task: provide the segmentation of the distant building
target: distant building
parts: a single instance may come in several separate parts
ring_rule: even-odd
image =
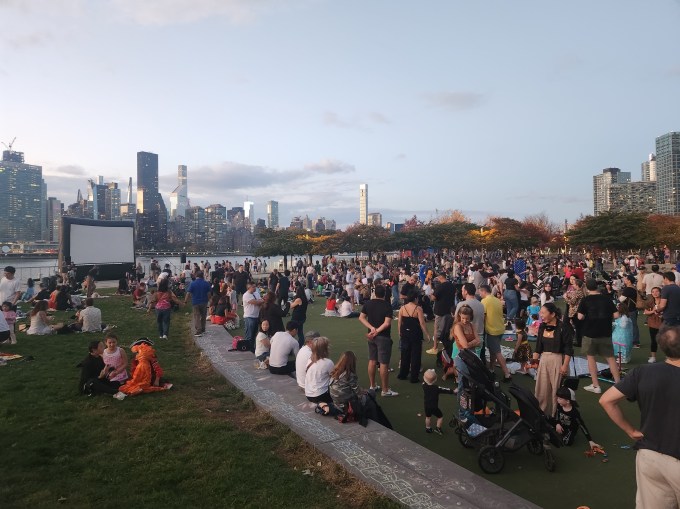
[[[245,201],[243,209],[244,211],[244,220],[248,222],[246,226],[252,228],[255,224],[256,220],[254,210],[254,202],[250,201]]]
[[[656,163],[656,158],[655,154],[650,154],[648,160],[641,164],[641,180],[644,182],[653,182],[657,180]]]
[[[60,242],[60,234],[61,220],[63,213],[63,205],[61,201],[54,197],[48,197],[46,204],[46,214],[47,230],[46,241],[51,242]]]
[[[303,229],[303,221],[301,217],[297,216],[296,216],[294,217],[293,217],[290,223],[290,228],[293,229]]]
[[[327,231],[335,231],[336,229],[336,221],[332,219],[324,219],[324,224],[326,232]]]
[[[359,220],[360,224],[367,224],[368,220],[367,216],[368,212],[368,188],[367,184],[360,184],[360,202],[359,206],[360,212]]]
[[[402,230],[405,224],[401,223],[397,223],[387,222],[386,225],[386,229],[392,233],[394,233]]]
[[[656,165],[657,187],[657,206],[659,214],[680,215],[680,132],[671,132],[656,138]]]
[[[212,204],[205,208],[206,224],[206,244],[209,246],[219,250],[223,250],[226,248],[227,216],[227,211],[226,207],[220,204]]]
[[[307,214],[304,219],[302,221],[302,228],[310,232],[313,228],[313,222],[309,217]]]
[[[206,244],[206,210],[199,206],[193,206],[187,208],[185,212],[185,235],[187,243],[197,247],[204,247]]]
[[[158,154],[146,152],[137,152],[137,215],[136,228],[137,240],[142,248],[151,248],[167,243],[167,209],[160,193],[158,185]]]
[[[227,220],[231,227],[236,228],[243,227],[244,223],[244,217],[245,219],[244,211],[243,207],[233,207],[227,211]]]
[[[133,200],[132,187],[132,179],[130,176],[128,183],[128,187],[124,203],[121,203],[120,209],[120,213],[121,219],[126,220],[136,220],[136,205]]]
[[[382,214],[380,213],[370,213],[367,217],[367,225],[378,226],[382,227]]]
[[[631,172],[623,172],[618,168],[605,168],[601,174],[593,176],[593,188],[594,210],[594,214],[597,215],[610,210],[610,192],[612,184],[621,184],[631,181]]]
[[[648,214],[657,212],[657,182],[651,181],[640,181],[638,182],[630,182],[618,184],[612,184],[610,188],[609,207],[608,211],[615,212],[639,212]]]
[[[172,192],[170,195],[170,216],[171,220],[175,220],[177,216],[184,216],[187,207],[189,207],[188,192],[187,167],[186,165],[178,165],[178,185]]]
[[[279,227],[279,205],[278,201],[271,200],[267,202],[266,210],[267,214],[267,228],[278,229]]]
[[[314,223],[313,227],[313,231],[317,233],[325,231],[325,222],[324,218],[318,218]]]
[[[11,150],[5,150],[0,165],[0,241],[5,242],[30,241],[38,241],[43,239],[45,228],[43,224],[46,212],[44,198],[45,192],[41,166],[25,164],[23,153]]]

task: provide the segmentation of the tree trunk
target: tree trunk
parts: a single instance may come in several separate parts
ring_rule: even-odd
[[[284,270],[287,270],[288,264],[287,255],[284,254]]]

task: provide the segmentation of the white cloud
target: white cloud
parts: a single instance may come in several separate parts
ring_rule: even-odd
[[[425,94],[425,99],[430,106],[437,107],[454,111],[460,111],[477,107],[481,105],[484,98],[483,94],[472,92],[461,91],[439,92]]]
[[[341,173],[344,174],[355,171],[355,167],[353,165],[337,160],[326,159],[315,163],[305,165],[305,169],[318,173],[327,174]]]

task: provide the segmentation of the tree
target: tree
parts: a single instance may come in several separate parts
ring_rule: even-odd
[[[304,234],[304,230],[275,230],[268,228],[258,233],[257,237],[260,242],[259,246],[255,252],[255,256],[275,256],[282,255],[284,258],[284,268],[287,269],[288,265],[288,256],[298,254],[306,254],[308,250],[307,247],[301,239],[300,236]]]
[[[680,245],[680,216],[675,216],[657,214],[649,216],[647,220],[650,232],[657,247],[667,246],[670,248],[674,248]]]
[[[382,227],[370,225],[356,224],[347,228],[343,235],[343,240],[341,244],[341,250],[350,253],[355,253],[363,251],[368,251],[369,262],[372,258],[372,253],[385,249],[390,234]]]
[[[608,212],[595,216],[589,215],[578,220],[568,231],[566,235],[567,241],[571,246],[598,247],[606,249],[638,249],[651,246],[653,242],[653,236],[647,227],[648,223],[646,214],[640,213]]]
[[[457,209],[444,211],[440,214],[438,214],[436,221],[438,223],[465,223],[469,224],[472,222],[470,218],[461,211]]]
[[[540,212],[542,213],[526,216],[522,222],[523,229],[530,237],[539,239],[539,245],[543,246],[556,243],[559,244],[564,240],[558,224],[550,220],[550,219],[545,212]]]

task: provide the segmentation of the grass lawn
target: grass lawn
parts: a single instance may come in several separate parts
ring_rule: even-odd
[[[84,397],[77,393],[79,370],[74,367],[87,355],[87,344],[98,337],[92,333],[36,337],[18,333],[18,345],[1,345],[0,351],[34,357],[33,361],[12,361],[0,369],[0,506],[4,508],[23,507],[186,507],[399,507],[396,503],[379,495],[302,441],[298,436],[263,413],[211,369],[190,336],[184,309],[173,315],[169,341],[155,341],[159,362],[174,386],[169,392],[131,397],[121,402],[108,396]],[[117,324],[116,332],[123,347],[140,336],[157,337],[155,318],[130,309],[130,299],[115,296],[97,301],[106,322]],[[57,313],[58,320],[68,319],[72,313]]]
[[[378,399],[397,432],[505,488],[543,507],[550,508],[574,508],[583,505],[593,508],[610,507],[633,507],[635,498],[635,450],[620,447],[632,445],[632,441],[610,421],[597,402],[600,396],[581,390],[577,390],[577,399],[586,423],[595,441],[603,446],[608,454],[608,462],[602,463],[602,457],[588,458],[583,454],[588,448],[587,440],[581,433],[573,446],[556,449],[557,469],[553,474],[545,470],[541,456],[532,456],[525,448],[505,455],[506,463],[503,471],[495,475],[483,474],[477,463],[477,451],[463,448],[448,422],[455,409],[454,397],[445,395],[440,396],[440,406],[445,413],[444,435],[425,434],[422,405],[422,386],[397,379],[395,371],[390,377],[391,388],[399,392],[399,397]],[[365,331],[357,319],[327,318],[320,316],[324,308],[323,298],[309,307],[305,330],[317,330],[331,339],[331,358],[336,360],[343,351],[350,349],[357,353],[360,382],[365,386],[369,385],[366,374],[367,358]],[[634,351],[631,366],[647,362],[649,351],[649,334],[641,316],[640,325],[642,348]],[[639,423],[639,412],[635,404],[624,403],[623,409],[632,422]],[[398,367],[398,337],[395,320],[392,330],[394,343],[391,366]],[[514,382],[533,390],[535,382],[529,376],[515,375]],[[423,370],[435,366],[435,356],[423,353]],[[439,380],[440,385],[453,387],[452,382]],[[581,379],[580,387],[590,384],[589,379]],[[603,390],[610,386],[602,383]],[[431,332],[433,323],[427,324]]]

